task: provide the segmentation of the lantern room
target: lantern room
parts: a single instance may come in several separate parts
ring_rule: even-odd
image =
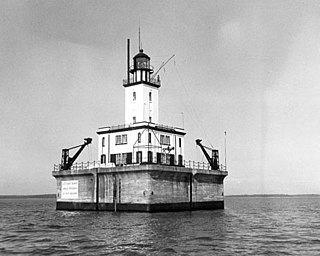
[[[150,57],[142,51],[144,50],[142,49],[140,49],[138,54],[133,57],[133,67],[131,67],[130,72],[133,76],[133,82],[139,82],[141,81],[150,82],[150,76],[153,72],[153,68],[150,64]]]

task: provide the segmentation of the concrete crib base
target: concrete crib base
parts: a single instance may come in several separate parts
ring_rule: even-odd
[[[205,210],[224,209],[224,201],[207,201],[209,202],[175,203],[151,204],[117,204],[115,210],[115,205],[111,203],[90,203],[68,202],[56,202],[56,208],[58,210],[91,211],[125,211],[148,212],[167,212],[172,211],[201,210]]]

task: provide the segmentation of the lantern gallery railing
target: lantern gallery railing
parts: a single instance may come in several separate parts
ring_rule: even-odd
[[[151,78],[146,81],[144,82],[148,82],[153,84],[158,85],[160,86],[161,84],[161,80],[157,78]],[[137,82],[132,78],[131,77],[128,84],[128,79],[123,79],[123,85],[131,84],[132,83]]]
[[[98,161],[77,163],[71,166],[70,170],[72,171],[85,170],[96,168],[107,168],[119,166],[130,166],[142,164],[156,164],[165,165],[178,166],[195,169],[210,170],[210,164],[202,162],[192,161],[187,161],[185,160],[179,163],[178,162],[172,163],[168,162],[164,163],[158,163],[154,161],[155,159],[151,161],[147,159],[141,159],[141,162],[137,163],[127,164],[116,163],[118,164],[110,163],[102,163]],[[59,164],[54,164],[54,171],[61,171],[61,165]],[[226,171],[226,167],[225,166],[221,164],[220,167],[220,171]]]

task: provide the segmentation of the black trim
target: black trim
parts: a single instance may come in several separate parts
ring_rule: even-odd
[[[140,84],[145,84],[156,88],[160,88],[161,86],[160,84],[156,84],[151,82],[145,81],[139,81],[131,83],[123,84],[124,87],[128,87]]]
[[[193,187],[192,189],[193,179],[193,175],[194,174],[190,173],[190,178],[189,182],[190,188],[190,192],[189,190],[190,196],[189,194],[190,198],[189,201],[190,199],[190,209],[192,209],[193,205],[192,198],[193,200],[192,195]]]
[[[135,204],[117,203],[116,211],[124,211],[145,212],[166,212],[175,211],[198,210],[207,210],[224,209],[224,201],[210,201],[208,202],[194,202],[174,203],[152,204]],[[56,210],[73,210],[77,211],[81,210],[86,211],[92,211],[96,210],[103,211],[114,211],[114,203],[89,203],[67,202],[56,202]]]

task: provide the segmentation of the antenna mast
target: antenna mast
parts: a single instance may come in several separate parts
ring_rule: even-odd
[[[140,29],[140,23],[139,26],[139,53],[141,49],[141,42]]]

